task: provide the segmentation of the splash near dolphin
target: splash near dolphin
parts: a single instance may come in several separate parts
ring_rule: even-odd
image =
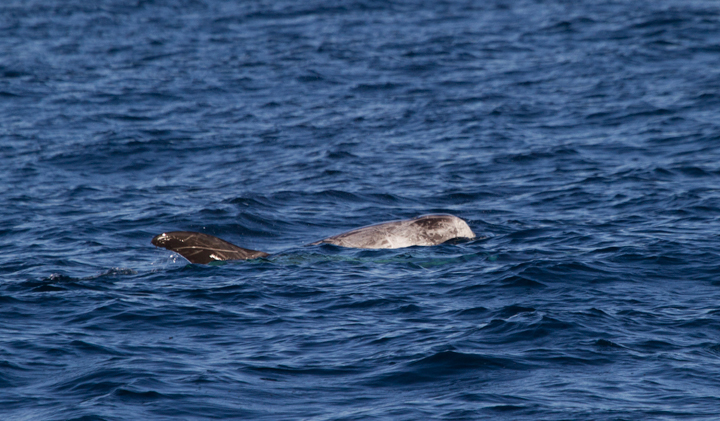
[[[309,244],[314,245],[326,243],[349,248],[372,249],[393,249],[414,246],[428,246],[437,245],[456,238],[475,238],[475,235],[465,221],[455,216],[447,214],[433,214],[410,219],[386,222],[359,228]],[[176,252],[192,263],[208,264],[214,261],[233,260],[245,260],[265,257],[271,255],[264,252],[242,248],[216,237],[202,233],[183,231],[176,231],[159,234],[152,239],[152,244]]]

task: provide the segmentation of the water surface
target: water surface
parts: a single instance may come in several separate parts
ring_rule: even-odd
[[[0,395],[0,411],[7,420],[247,419],[286,420],[478,420],[609,420],[716,419],[720,401],[720,217],[720,6],[714,1],[334,1],[15,1],[0,5]],[[301,245],[360,226],[430,213],[450,213],[466,219],[479,237],[476,241],[394,250],[361,250]],[[194,230],[218,236],[241,246],[277,254],[270,258],[214,266],[194,265],[149,243],[154,234],[172,230]]]

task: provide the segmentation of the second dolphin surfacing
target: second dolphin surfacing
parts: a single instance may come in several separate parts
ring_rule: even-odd
[[[437,245],[456,238],[475,238],[475,235],[465,221],[455,216],[447,214],[433,214],[410,219],[386,222],[359,228],[309,244],[314,245],[326,243],[344,247],[367,249],[391,249],[415,246],[428,246]],[[269,256],[269,253],[241,248],[214,236],[196,232],[177,231],[160,234],[152,239],[152,244],[178,253],[192,263],[206,264],[214,261],[231,260],[245,260]]]

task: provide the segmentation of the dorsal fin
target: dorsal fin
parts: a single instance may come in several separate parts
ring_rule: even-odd
[[[192,263],[197,263],[206,264],[213,261],[224,260],[245,260],[269,256],[269,254],[264,252],[241,248],[219,238],[198,232],[176,231],[164,233],[156,236],[152,239],[152,244],[178,253]]]

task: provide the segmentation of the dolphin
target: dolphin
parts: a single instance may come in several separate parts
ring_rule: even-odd
[[[404,220],[391,221],[362,227],[314,242],[307,245],[332,244],[343,247],[366,249],[393,249],[414,246],[428,246],[437,245],[456,238],[472,239],[476,236],[465,221],[455,216],[447,214],[432,214]],[[159,234],[152,239],[152,244],[178,253],[192,263],[208,264],[214,261],[235,260],[246,260],[266,257],[271,254],[260,251],[241,248],[217,237],[202,233],[185,231],[175,231]]]

